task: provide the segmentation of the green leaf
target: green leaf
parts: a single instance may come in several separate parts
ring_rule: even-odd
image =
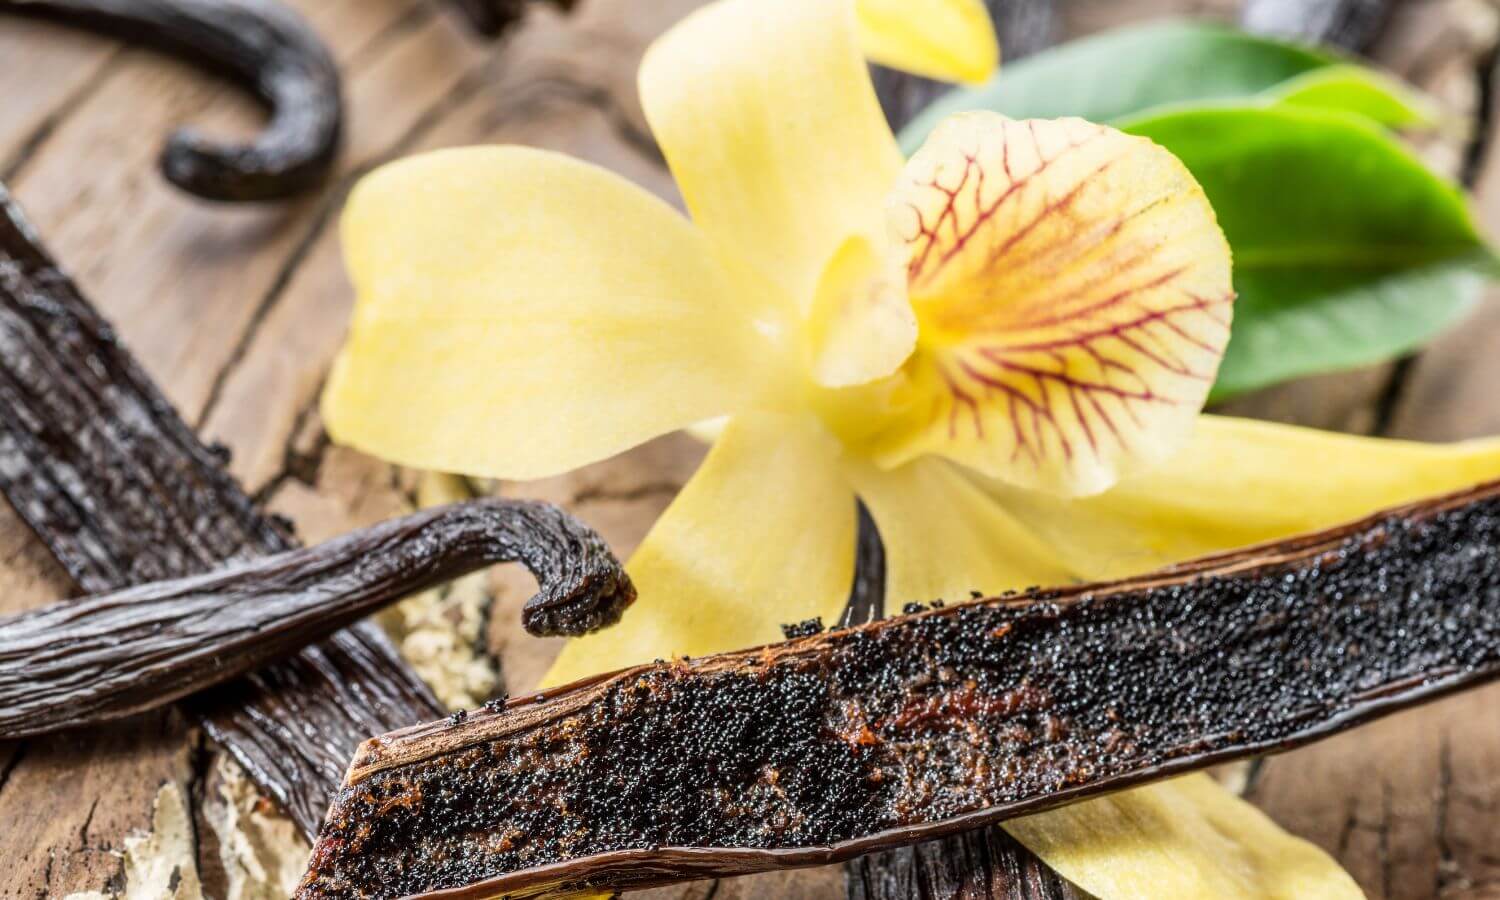
[[[1257,100],[1272,104],[1320,108],[1354,113],[1391,128],[1401,129],[1433,125],[1440,119],[1439,111],[1430,99],[1393,78],[1358,65],[1335,65],[1303,73],[1259,94]]]
[[[1114,31],[1061,46],[1003,67],[991,80],[977,87],[952,91],[931,105],[901,132],[902,148],[912,154],[941,119],[962,110],[989,109],[1016,118],[1052,118],[1073,115],[1104,124],[1160,107],[1229,100],[1251,100],[1336,106],[1371,115],[1387,125],[1401,126],[1423,122],[1428,116],[1424,101],[1412,90],[1330,54],[1209,23],[1172,21]]]
[[[1212,398],[1217,399],[1293,377],[1378,362],[1421,344],[1472,306],[1494,258],[1479,234],[1460,190],[1431,172],[1387,132],[1357,116],[1286,106],[1266,108],[1226,106],[1170,111],[1132,121],[1125,130],[1151,138],[1178,156],[1204,187],[1233,250],[1236,300],[1231,340]]]

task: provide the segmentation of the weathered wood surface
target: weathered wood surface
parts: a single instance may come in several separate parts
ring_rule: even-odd
[[[671,199],[676,194],[649,139],[634,93],[634,69],[646,41],[698,1],[587,0],[571,18],[541,9],[498,47],[474,39],[441,5],[418,0],[297,0],[344,66],[350,117],[340,176],[327,190],[290,205],[232,210],[198,204],[163,184],[152,167],[161,139],[174,124],[190,122],[221,133],[248,133],[258,114],[236,90],[159,56],[43,23],[0,17],[0,171],[49,242],[191,423],[234,450],[233,470],[268,507],[296,519],[302,538],[313,541],[409,509],[417,500],[412,476],[327,443],[316,418],[315,395],[343,331],[350,302],[332,226],[342,197],[359,173],[387,158],[425,148],[477,142],[523,142],[562,150],[614,169]],[[1455,698],[1268,761],[1248,774],[1248,795],[1282,823],[1335,853],[1374,898],[1500,897],[1500,865],[1491,836],[1500,830],[1500,726],[1491,712],[1500,688]],[[195,810],[197,870],[210,896],[224,896],[224,867],[208,801],[218,794],[214,751],[175,713],[14,749],[0,743],[0,898],[50,897],[123,886],[125,837],[151,826],[153,801],[163,783],[176,783]],[[1238,401],[1233,411],[1358,432],[1441,439],[1499,432],[1500,313],[1487,305],[1471,322],[1406,364],[1308,380]],[[1433,91],[1456,112],[1472,115],[1486,98],[1498,13],[1486,0],[1407,0],[1388,22],[1375,56]],[[703,451],[689,439],[671,436],[612,461],[541,483],[500,486],[506,494],[558,500],[598,528],[622,553],[630,550],[692,471]],[[66,579],[7,509],[0,508],[0,613],[37,605],[65,592]],[[525,636],[514,623],[533,588],[524,575],[498,571],[488,585],[500,598],[490,636],[512,691],[534,686],[556,647]],[[1197,12],[1233,18],[1234,0],[1069,0],[1061,4],[1056,30],[1063,37],[1154,14]],[[662,897],[842,897],[843,875],[835,868],[657,891]],[[1434,165],[1457,172],[1471,154],[1486,225],[1500,230],[1500,149],[1447,141],[1425,148]]]

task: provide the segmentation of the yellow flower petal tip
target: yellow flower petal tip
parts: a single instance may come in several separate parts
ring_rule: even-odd
[[[1008,822],[1003,827],[1053,868],[1093,896],[1115,900],[1143,900],[1161,898],[1213,898],[1217,900],[1293,900],[1317,897],[1326,900],[1359,900],[1365,896],[1351,877],[1323,850],[1284,831],[1252,805],[1224,789],[1208,775],[1195,774]]]
[[[643,109],[694,220],[726,257],[742,260],[776,287],[782,306],[795,317],[805,315],[823,268],[852,234],[884,241],[883,201],[904,162],[875,95],[859,42],[852,0],[720,0],[694,11],[650,45],[637,76]]]
[[[1000,47],[989,13],[981,0],[857,0],[860,43],[869,60],[897,69],[948,82],[978,83],[988,79],[999,66]]]
[[[909,297],[920,323],[921,339],[905,370],[910,386],[907,418],[881,435],[880,461],[891,467],[926,453],[938,454],[1019,486],[1070,495],[1098,494],[1128,472],[1161,462],[1184,444],[1212,384],[1229,336],[1232,300],[1230,250],[1203,191],[1180,161],[1151,141],[1077,119],[1015,121],[986,111],[952,116],[909,162],[887,206],[893,225],[906,241]]]

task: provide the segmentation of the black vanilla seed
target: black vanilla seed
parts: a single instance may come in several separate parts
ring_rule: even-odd
[[[821,633],[824,629],[821,617],[814,618],[791,624],[783,624],[779,627],[785,639],[792,639],[814,635]]]

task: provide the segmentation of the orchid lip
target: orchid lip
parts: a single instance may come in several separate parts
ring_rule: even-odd
[[[904,367],[916,393],[928,399],[904,426],[887,431],[875,455],[888,466],[932,453],[1028,488],[1075,495],[1102,492],[1129,471],[1159,462],[1180,446],[1204,401],[1228,340],[1228,312],[1233,299],[1227,247],[1201,190],[1178,161],[1152,143],[1079,120],[1014,121],[992,113],[966,113],[949,118],[912,159],[887,205],[893,227],[906,243],[908,286],[921,329],[917,351]]]

